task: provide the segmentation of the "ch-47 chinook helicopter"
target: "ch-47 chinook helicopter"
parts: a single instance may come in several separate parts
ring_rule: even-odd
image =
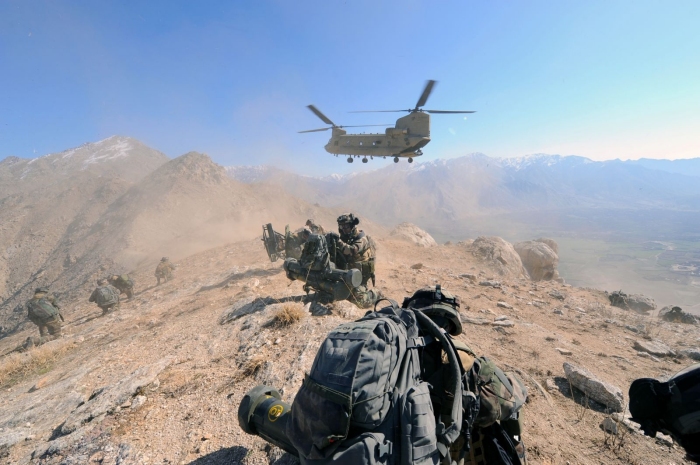
[[[326,152],[336,155],[349,155],[346,162],[353,163],[353,157],[362,157],[362,163],[368,163],[368,157],[393,157],[396,164],[400,158],[408,158],[409,163],[413,163],[413,158],[423,154],[421,149],[430,142],[430,114],[453,114],[474,113],[474,111],[434,110],[425,110],[421,108],[425,105],[431,92],[437,81],[429,80],[416,104],[415,108],[404,110],[387,110],[357,111],[351,113],[376,112],[408,112],[409,114],[398,119],[393,127],[387,128],[384,134],[347,134],[343,127],[365,127],[363,126],[338,126],[311,104],[307,107],[330,127],[303,131],[299,133],[316,132],[332,129],[332,135],[325,147]],[[367,125],[365,126],[391,126],[390,125]]]

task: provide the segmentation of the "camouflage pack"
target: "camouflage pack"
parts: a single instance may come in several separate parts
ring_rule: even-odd
[[[119,303],[119,293],[111,286],[102,286],[97,288],[96,301],[97,305],[102,307]]]
[[[519,411],[527,399],[527,389],[521,379],[514,373],[503,372],[492,360],[486,357],[480,357],[475,359],[472,371],[476,374],[478,390],[480,399],[480,409],[475,425],[479,427],[487,427],[498,421],[503,421],[511,419],[517,419]]]
[[[329,266],[329,253],[326,241],[325,236],[321,235],[311,234],[304,246],[299,261],[300,265],[305,268],[312,271],[325,271]]]
[[[27,303],[28,315],[29,319],[36,324],[43,324],[55,320],[59,313],[58,309],[51,304],[47,299],[42,297],[38,299],[32,299]]]

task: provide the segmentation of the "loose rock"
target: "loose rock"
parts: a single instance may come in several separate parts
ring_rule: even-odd
[[[648,353],[652,355],[661,356],[674,356],[676,353],[664,344],[658,341],[648,341],[636,340],[634,343],[634,347],[636,350]]]
[[[565,374],[571,385],[588,395],[593,400],[617,412],[622,412],[624,408],[623,403],[624,399],[621,389],[598,379],[590,372],[583,367],[579,367],[568,362],[564,362],[563,366]]]
[[[498,303],[497,301],[497,306],[503,308],[508,309],[512,309],[513,307],[509,304],[505,302],[501,301],[499,301]]]
[[[572,355],[572,351],[571,351],[567,349],[559,348],[554,348],[562,355]]]
[[[610,434],[617,435],[618,433],[618,425],[616,421],[609,417],[606,417],[600,425],[602,429],[606,432]]]

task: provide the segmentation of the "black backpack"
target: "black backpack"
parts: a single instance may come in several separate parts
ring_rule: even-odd
[[[671,435],[684,447],[690,458],[696,461],[700,460],[700,364],[695,364],[683,370],[672,377],[665,383],[651,378],[645,378],[634,380],[629,389],[629,408],[633,421],[639,423],[645,434],[654,438],[659,431]]]
[[[308,374],[292,405],[286,435],[298,452],[302,464],[327,465],[395,465],[436,465],[442,460],[449,464],[449,447],[461,435],[463,424],[463,402],[469,403],[468,409],[479,406],[476,395],[463,391],[459,360],[448,336],[421,312],[400,308],[393,300],[390,306],[367,314],[360,320],[343,324],[331,332],[322,344]],[[436,418],[430,398],[430,385],[421,379],[420,349],[437,341],[446,352],[449,374],[445,389],[453,401],[448,421],[443,422]],[[421,331],[429,336],[419,337]]]

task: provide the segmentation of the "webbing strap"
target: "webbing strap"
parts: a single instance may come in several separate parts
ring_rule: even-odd
[[[324,386],[311,379],[309,375],[305,373],[304,386],[306,387],[311,391],[320,396],[334,403],[350,408],[351,404],[351,397],[348,395]]]
[[[421,337],[417,337],[408,339],[407,348],[410,349],[424,347],[435,341],[435,338],[431,336],[425,336]]]
[[[512,385],[503,371],[497,368],[494,372],[499,379],[506,388],[510,394],[512,396],[514,392],[513,386]]]

